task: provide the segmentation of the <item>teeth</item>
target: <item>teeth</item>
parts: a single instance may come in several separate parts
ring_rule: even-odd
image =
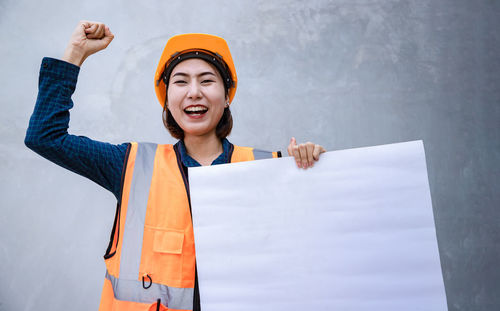
[[[195,107],[189,107],[184,110],[188,112],[193,112],[204,111],[208,110],[207,108],[198,106],[193,106]]]

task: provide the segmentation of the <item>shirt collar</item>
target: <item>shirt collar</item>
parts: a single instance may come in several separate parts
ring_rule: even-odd
[[[189,167],[195,167],[202,165],[199,163],[190,156],[188,154],[185,146],[183,140],[179,140],[176,144],[178,148],[181,159],[184,166]],[[221,140],[223,149],[223,152],[210,164],[212,165],[228,163],[230,162],[229,155],[231,147],[231,143],[225,138]]]

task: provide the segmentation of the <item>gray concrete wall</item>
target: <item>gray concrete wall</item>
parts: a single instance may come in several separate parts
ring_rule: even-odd
[[[107,23],[115,34],[115,39],[107,50],[89,58],[82,67],[71,116],[70,133],[116,143],[136,141],[174,142],[163,128],[152,82],[157,61],[167,39],[177,33],[198,32],[218,34],[228,41],[236,63],[239,85],[233,108],[235,127],[230,139],[234,143],[266,149],[285,149],[290,136],[321,143],[330,150],[423,139],[425,145],[443,273],[450,310],[500,310],[500,199],[498,183],[500,176],[500,1],[436,0],[297,1],[61,1],[0,0],[0,208],[0,310],[97,310],[105,268],[102,257],[106,247],[114,215],[115,201],[113,195],[92,182],[52,164],[29,150],[23,144],[24,135],[37,93],[38,70],[43,56],[61,57],[67,41],[78,19],[98,20]]]

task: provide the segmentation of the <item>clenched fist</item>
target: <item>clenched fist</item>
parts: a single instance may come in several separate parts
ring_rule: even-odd
[[[89,21],[80,21],[72,34],[62,60],[69,62],[78,66],[80,66],[87,57],[97,52],[106,48],[114,38],[114,36],[106,25],[102,23]]]

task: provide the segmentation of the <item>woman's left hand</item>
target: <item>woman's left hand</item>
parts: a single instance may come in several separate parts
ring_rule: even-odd
[[[289,156],[294,156],[296,163],[298,167],[306,169],[313,166],[315,161],[318,161],[320,154],[327,151],[320,145],[309,142],[297,145],[296,140],[293,136],[287,149]]]

